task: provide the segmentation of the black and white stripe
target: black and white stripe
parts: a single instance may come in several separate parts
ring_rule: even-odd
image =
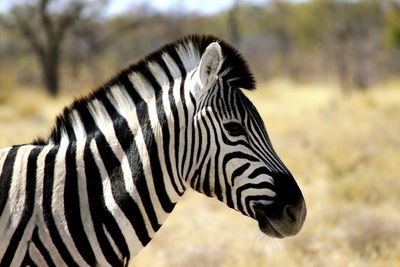
[[[209,196],[214,197],[246,215],[257,219],[261,230],[272,236],[281,237],[299,232],[305,216],[304,200],[292,176],[273,150],[262,121],[255,108],[239,89],[254,89],[254,81],[245,61],[229,44],[211,36],[190,36],[164,47],[123,71],[89,96],[75,101],[57,119],[56,124],[48,140],[40,139],[30,144],[0,149],[0,266],[125,266],[153,237],[188,186]]]

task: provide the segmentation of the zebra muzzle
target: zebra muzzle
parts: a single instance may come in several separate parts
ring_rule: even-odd
[[[274,204],[266,205],[260,202],[254,204],[255,217],[258,222],[259,227],[262,232],[271,237],[279,238],[283,238],[289,236],[297,234],[301,229],[303,225],[306,215],[306,205],[302,197],[295,205],[280,205]]]

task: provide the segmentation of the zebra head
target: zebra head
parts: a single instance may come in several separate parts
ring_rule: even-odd
[[[306,206],[301,192],[293,177],[274,150],[261,117],[252,103],[242,92],[240,88],[250,89],[254,87],[254,82],[246,64],[239,54],[225,42],[214,42],[209,44],[202,54],[199,66],[196,70],[197,82],[195,86],[198,101],[194,112],[193,129],[197,147],[196,154],[196,170],[190,181],[191,187],[211,197],[215,197],[232,208],[244,214],[257,220],[261,231],[270,236],[281,238],[299,233],[306,216]]]

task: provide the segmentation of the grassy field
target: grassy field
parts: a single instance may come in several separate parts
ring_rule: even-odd
[[[239,214],[216,201],[189,191],[150,244],[136,257],[131,266],[172,266],[176,267],[191,266],[195,267],[216,266],[242,267],[259,266],[289,267],[294,266],[353,266],[400,266],[400,82],[387,84],[363,94],[353,94],[345,98],[332,85],[328,90],[316,85],[294,85],[284,81],[277,81],[259,86],[258,90],[248,93],[263,117],[276,150],[292,172],[303,191],[308,207],[308,215],[303,230],[297,236],[282,240],[269,239],[259,232],[256,222]],[[60,112],[63,106],[72,100],[72,96],[62,96],[57,99],[50,99],[37,90],[22,90],[9,93],[0,93],[0,146],[31,141],[36,135],[46,135],[50,129],[56,113]]]

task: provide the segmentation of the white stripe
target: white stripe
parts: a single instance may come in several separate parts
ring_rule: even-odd
[[[119,114],[125,118],[133,135],[135,135],[139,127],[139,123],[132,123],[132,118],[136,117],[136,110],[135,105],[130,96],[124,87],[120,86],[114,86],[112,87],[111,87],[107,96],[111,103],[115,108]]]
[[[169,89],[169,80],[165,72],[164,71],[157,63],[153,62],[148,62],[147,65],[150,71],[153,75],[157,81],[163,91],[165,91]]]
[[[116,102],[127,94],[125,89],[121,87],[117,88],[113,88],[111,92],[113,94],[109,96],[110,102],[114,105],[121,116],[124,117],[128,124],[128,126],[131,130],[135,138],[140,130],[139,122],[137,116],[136,108],[129,96],[125,99],[127,103],[122,106]],[[142,200],[132,180],[133,175],[131,171],[128,159],[126,155],[124,155],[122,164],[126,184],[126,188],[127,187],[131,196],[138,205],[138,209],[139,208],[143,217],[146,229],[150,236],[154,236],[154,230],[149,219],[144,207]],[[122,107],[125,106],[130,102],[129,112],[124,112],[125,108]],[[122,89],[119,92],[118,89]]]
[[[136,91],[145,102],[155,101],[154,93],[154,89],[149,83],[146,78],[141,75],[141,74],[134,72],[132,72],[129,76],[129,80],[131,81],[133,85],[136,89]]]
[[[77,110],[73,110],[69,115],[69,119],[73,129],[75,136],[76,139],[79,140],[85,140],[87,136],[87,134],[85,130],[85,128]]]
[[[161,204],[155,189],[155,179],[152,175],[151,169],[152,171],[150,156],[159,157],[163,173],[166,176],[159,179],[164,179],[166,192],[167,191],[169,198],[177,199],[178,197],[176,193],[171,190],[167,190],[173,188],[165,167],[162,163],[164,162],[163,153],[160,153],[163,149],[161,144],[162,140],[162,130],[161,125],[158,119],[156,98],[154,89],[143,80],[142,82],[139,78],[135,79],[132,76],[131,80],[139,89],[140,92],[145,90],[140,88],[147,86],[147,93],[143,99],[147,104],[150,123],[159,154],[157,155],[149,155],[150,151],[147,150],[145,138],[141,128],[137,133],[135,139],[144,168],[144,172],[152,203],[159,223],[161,223],[165,220],[169,213],[165,212]],[[154,234],[150,234],[151,238]]]
[[[196,170],[197,172],[199,167],[198,164],[201,162],[197,160],[197,156],[200,151],[200,158],[201,160],[201,155],[204,155],[204,152],[206,148],[206,143],[204,143],[205,139],[204,134],[205,136],[205,129],[200,125],[203,123],[199,123],[198,117],[199,113],[198,113],[194,115],[194,117],[193,121],[194,127],[197,131],[197,133],[202,133],[202,138],[200,141],[200,134],[195,134],[194,139],[195,137],[195,139],[191,141],[195,143],[194,150],[195,152],[193,156],[194,159],[193,164],[195,165],[191,166],[190,172],[187,175],[186,179],[184,180],[192,179],[192,178],[195,174]]]
[[[190,157],[192,142],[194,142],[191,137],[192,137],[192,129],[193,129],[190,125],[186,125],[188,131],[187,135],[188,133],[187,139],[185,136],[185,138],[187,145],[187,149],[188,153],[187,156]],[[194,88],[194,83],[195,81],[190,80],[191,74],[194,70],[192,72],[188,73],[187,78],[185,81],[185,89],[188,88]],[[190,106],[192,102],[190,95],[190,90],[184,90],[185,104]],[[190,167],[187,161],[186,164],[184,162],[183,174],[181,175],[187,175],[190,170],[193,169],[191,165]],[[188,110],[188,114],[189,124],[190,124],[190,119],[194,117],[194,110],[189,107]]]
[[[65,214],[64,195],[65,191],[66,173],[66,160],[68,145],[69,141],[66,133],[62,133],[63,138],[61,139],[61,143],[57,152],[55,160],[54,173],[53,193],[52,200],[52,212],[55,224],[58,231],[60,235],[62,240],[75,261],[79,266],[88,266],[86,262],[81,255],[75,245],[75,243],[71,236]]]
[[[179,68],[173,58],[167,53],[163,53],[162,56],[162,58],[166,64],[171,75],[175,81],[176,84],[177,80],[180,80],[181,76],[181,72],[180,72]]]
[[[249,214],[249,212],[246,205],[246,201],[245,200],[250,196],[266,196],[273,197],[277,194],[276,193],[269,189],[265,188],[259,188],[261,189],[253,188],[249,188],[241,192],[241,199],[240,199],[236,201],[240,201],[242,203],[243,209],[246,214]],[[273,202],[271,199],[271,203]]]
[[[0,218],[0,235],[2,238],[5,230],[6,222],[9,218],[10,217],[8,203],[8,199],[7,201],[2,214]],[[4,166],[3,165],[7,157],[7,156],[11,149],[11,147],[9,147],[0,150],[0,179],[1,177],[2,171]],[[3,240],[0,243],[0,257],[4,253],[5,253],[8,243]]]
[[[259,154],[260,154],[265,158],[268,163],[267,167],[271,170],[275,172],[280,172],[287,173],[287,170],[281,165],[283,164],[278,157],[273,151],[272,145],[271,143],[266,136],[260,136],[255,129],[256,124],[250,123],[250,132],[253,133],[249,136],[254,144],[260,144],[255,148],[257,149]],[[255,115],[252,114],[246,111],[245,120],[248,120],[250,117],[250,121],[252,121]],[[264,127],[263,125],[260,127]],[[254,116],[249,116],[252,115]]]
[[[136,187],[133,182],[133,175],[130,167],[128,158],[120,144],[116,136],[115,130],[113,126],[112,121],[103,105],[98,101],[92,102],[91,111],[93,117],[95,114],[101,114],[101,116],[94,117],[96,124],[99,128],[102,133],[105,137],[107,142],[112,150],[114,154],[120,162],[123,174],[123,178],[125,183],[125,189],[130,195],[133,200],[137,203],[141,213],[145,221],[146,228],[150,236],[154,235],[154,231],[151,226],[150,222],[144,209],[144,206],[138,193]],[[132,247],[132,251],[136,251],[137,247]],[[139,125],[139,123],[137,122],[134,124]],[[130,112],[133,113],[134,109]]]
[[[35,245],[34,243],[30,243],[29,250],[29,255],[34,263],[38,266],[47,266],[47,264],[44,258],[38,249]]]
[[[136,131],[135,139],[141,160],[143,164],[144,173],[151,200],[157,217],[158,223],[162,223],[168,215],[163,209],[155,191],[155,181],[152,176],[149,156],[143,135],[142,130],[138,127],[139,123],[136,112],[133,105],[129,117],[125,114],[119,114],[127,120],[130,128],[135,127],[135,133]],[[179,197],[172,187],[171,181],[168,177],[165,165],[163,162],[165,162],[163,153],[159,153],[163,151],[162,143],[162,130],[158,118],[154,90],[148,90],[147,98],[148,102],[146,102],[148,108],[150,123],[155,136],[155,140],[159,154],[153,156],[159,156],[164,177],[160,177],[160,179],[164,179],[165,184],[165,188],[171,200]],[[154,231],[147,217],[147,214],[144,214],[145,223],[150,237],[154,236]],[[112,103],[121,98],[118,94],[115,88],[112,93],[115,97]],[[142,209],[143,204],[140,203],[139,207],[143,213]],[[126,90],[121,90],[122,94]],[[144,164],[148,161],[148,166]],[[135,199],[139,199],[136,196]],[[126,164],[129,166],[127,161]]]
[[[26,168],[29,154],[33,147],[34,146],[23,146],[19,148],[14,162],[11,185],[6,206],[4,208],[0,224],[2,226],[6,226],[2,230],[1,236],[2,250],[0,250],[0,256],[5,252],[18,225],[22,217],[24,211],[26,194]],[[27,246],[26,242],[20,242],[10,266],[20,266],[23,260]]]
[[[174,128],[177,123],[181,130],[185,125],[184,120],[184,116],[182,108],[181,109],[182,105],[180,95],[180,88],[182,80],[181,73],[176,63],[171,56],[166,53],[163,53],[162,57],[167,66],[169,71],[174,79],[174,84],[172,90],[173,98],[175,102],[174,103],[177,108],[177,118],[173,117],[172,112],[166,109],[169,127],[171,135],[171,141],[169,146],[169,150],[171,153],[171,161],[172,169],[175,171],[174,176],[178,179],[184,179],[188,177],[181,177],[180,170],[176,169],[176,166],[178,169],[181,165],[179,161],[183,159],[178,158],[178,162],[176,162],[175,153],[175,135],[179,135],[179,140],[185,140],[184,131],[175,132]],[[171,102],[170,104],[169,96],[166,93],[164,103],[168,103],[168,108],[170,109]],[[177,155],[182,155],[182,146],[180,146],[180,150]],[[181,185],[179,189],[183,189]],[[177,182],[178,186],[181,183]],[[167,107],[167,105],[164,106]]]
[[[211,153],[210,151],[215,144],[215,138],[213,138],[213,131],[210,125],[210,122],[207,116],[208,113],[211,113],[211,107],[207,107],[209,108],[204,108],[201,112],[196,114],[195,120],[197,125],[200,129],[197,131],[202,132],[202,140],[200,141],[202,145],[200,154],[199,163],[206,157],[205,164],[210,161],[210,167],[211,173],[210,171],[211,176],[208,178],[210,186],[211,192],[214,193],[216,192],[212,189],[215,189],[215,180],[216,178],[213,171],[215,170],[215,161],[210,159],[210,157],[214,157],[217,155]],[[199,179],[204,179],[205,175],[206,165],[204,165],[202,170],[200,170],[204,172],[201,174]],[[210,131],[210,136],[207,136],[206,126],[208,126],[208,130]],[[209,148],[207,151],[207,143],[211,143]]]
[[[180,125],[179,132],[177,133],[173,133],[179,135],[179,140],[184,140],[184,142],[186,142],[186,138],[185,134],[184,127],[187,127],[185,120],[185,115],[182,106],[182,101],[180,93],[180,88],[182,80],[176,80],[174,85],[173,92],[176,108],[177,106],[177,111],[179,122],[179,127]],[[186,158],[184,159],[182,158],[184,153],[183,152],[184,148],[183,144],[182,146],[179,146],[179,150],[178,155],[180,156],[178,160],[178,172],[180,172],[180,167],[181,169],[182,164],[185,164]],[[186,177],[180,177],[185,180]],[[184,174],[180,173],[180,176]]]
[[[3,166],[4,162],[8,154],[11,149],[11,147],[7,147],[7,148],[0,149],[0,176],[3,168]]]
[[[44,147],[40,154],[38,155],[37,164],[37,183],[35,195],[37,198],[36,203],[38,203],[36,211],[38,230],[38,234],[39,238],[49,252],[49,254],[56,266],[66,265],[54,244],[53,243],[45,223],[44,220],[42,207],[43,199],[44,172],[45,166],[45,161],[46,157],[49,152],[53,147],[52,144]]]
[[[77,137],[76,148],[77,146],[76,155],[77,176],[78,182],[78,187],[80,210],[81,218],[83,225],[83,227],[91,247],[95,255],[97,261],[102,263],[102,266],[110,266],[107,261],[103,254],[101,249],[95,232],[93,223],[93,219],[91,215],[89,204],[87,183],[87,179],[85,171],[85,167],[84,154],[85,148],[86,138],[82,139]],[[79,127],[84,125],[83,124],[78,114],[75,112],[74,122],[78,127],[74,128],[75,136],[79,136],[83,137],[87,135],[83,127]]]
[[[175,167],[176,166],[175,153],[174,154],[175,148],[175,141],[174,143],[176,133],[175,132],[175,123],[179,123],[174,121],[174,119],[171,108],[168,91],[165,91],[162,96],[164,98],[162,98],[166,115],[168,130],[170,134],[170,140],[168,146],[168,151],[166,151],[168,154],[171,166],[172,174],[173,177],[169,177],[169,178],[174,180],[177,187],[180,192],[184,191],[184,189],[182,185],[181,184],[180,178]],[[163,173],[167,173],[168,172],[163,169]],[[164,157],[163,162],[165,162],[165,158]]]
[[[143,166],[143,170],[150,197],[152,203],[151,204],[154,208],[155,213],[159,224],[163,222],[165,218],[168,214],[164,211],[160,202],[157,195],[154,184],[155,183],[154,178],[151,171],[152,169],[150,159],[145,142],[145,139],[143,135],[142,129],[140,129],[135,137],[135,142],[138,148],[139,156]],[[148,233],[150,237],[154,236],[154,231]],[[161,176],[160,179],[164,179]]]
[[[111,184],[107,171],[102,160],[100,156],[95,156],[100,154],[99,153],[96,142],[93,138],[90,144],[90,147],[93,154],[97,166],[99,170],[102,181],[103,191],[104,196],[105,204],[107,208],[116,220],[117,223],[124,237],[130,237],[125,239],[132,255],[136,254],[143,247],[139,242],[134,242],[139,239],[136,234],[129,221],[125,216],[123,212],[116,203],[112,193]]]
[[[106,237],[110,244],[114,253],[120,258],[122,258],[122,255],[115,243],[113,239],[109,233],[107,229],[103,223],[102,227]]]
[[[188,42],[187,44],[183,45],[179,45],[176,49],[177,52],[183,64],[188,73],[191,69],[192,70],[198,66],[200,61],[201,57],[197,48],[196,50],[192,42]]]

